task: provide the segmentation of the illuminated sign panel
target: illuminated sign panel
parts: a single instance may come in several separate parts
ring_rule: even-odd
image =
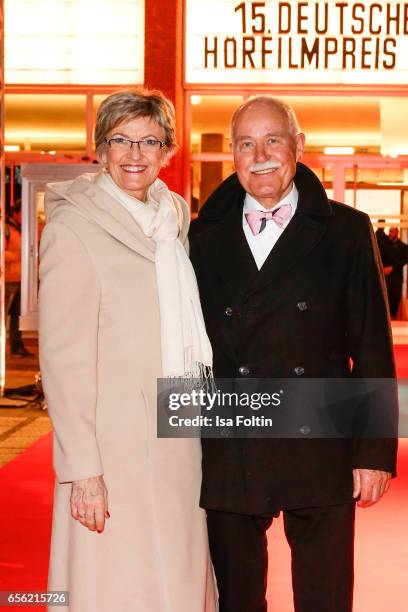
[[[275,0],[267,0],[263,2],[231,0],[186,0],[186,26],[185,79],[187,83],[212,83],[216,84],[241,83],[293,83],[295,78],[297,83],[340,84],[408,84],[408,2],[376,2],[368,0],[361,2],[317,1],[319,0],[282,2]]]
[[[144,83],[144,0],[5,0],[5,73],[6,83],[21,84],[107,84]]]

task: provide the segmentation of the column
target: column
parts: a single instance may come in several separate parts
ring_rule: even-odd
[[[345,192],[345,169],[343,165],[336,161],[333,168],[333,199],[340,202],[344,202]]]
[[[222,162],[212,161],[214,162],[201,162],[201,169],[200,194],[200,207],[203,205],[211,193],[219,186],[223,179],[222,172]],[[201,135],[201,153],[210,152],[223,152],[223,134],[214,134],[209,133]]]
[[[5,216],[6,212],[5,201],[5,167],[4,144],[4,52],[4,21],[3,0],[0,0],[0,395],[3,395],[5,383],[5,359],[6,339],[5,296],[5,282],[4,271],[5,259],[4,255],[5,247]]]
[[[171,161],[170,165],[161,172],[160,177],[166,182],[170,189],[182,194],[183,188],[183,148],[189,146],[189,143],[183,143],[183,128],[184,102],[182,82],[183,74],[183,0],[145,0],[145,87],[162,90],[172,101],[176,108],[177,139],[181,149]]]

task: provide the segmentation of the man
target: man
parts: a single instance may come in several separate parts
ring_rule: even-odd
[[[350,377],[391,377],[395,374],[383,279],[370,221],[365,214],[328,199],[317,177],[299,161],[305,141],[292,110],[282,102],[264,95],[245,101],[233,114],[231,134],[236,173],[223,182],[205,204],[191,230],[191,256],[197,275],[207,329],[214,350],[214,376],[227,378]],[[210,544],[220,595],[220,612],[264,612],[267,568],[266,531],[273,519],[283,510],[286,537],[291,547],[295,612],[348,612],[352,610],[354,503],[366,508],[383,496],[395,471],[396,444],[394,440],[304,439],[203,439],[203,478],[201,504],[207,510]]]
[[[386,275],[386,281],[389,305],[391,317],[395,318],[397,315],[401,298],[403,278],[403,268],[408,262],[408,245],[403,242],[399,239],[399,231],[398,227],[390,227],[388,236],[390,241],[392,257],[392,268],[389,274]]]
[[[6,220],[5,272],[6,304],[6,311],[10,316],[10,351],[12,356],[27,357],[32,355],[24,345],[19,327],[20,306],[21,290],[20,286],[21,280],[21,198],[15,201],[10,214]]]
[[[379,219],[378,223],[383,224],[378,227],[375,233],[378,248],[381,260],[383,267],[383,272],[387,283],[387,276],[393,271],[394,257],[392,243],[388,235],[386,234],[384,229],[385,219]]]

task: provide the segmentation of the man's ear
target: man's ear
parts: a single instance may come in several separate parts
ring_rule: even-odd
[[[296,136],[296,161],[297,163],[300,159],[304,151],[305,145],[305,134],[299,132]]]

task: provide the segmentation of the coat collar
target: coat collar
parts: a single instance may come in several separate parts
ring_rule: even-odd
[[[278,281],[288,274],[297,265],[303,262],[309,253],[314,249],[324,236],[327,228],[327,217],[323,216],[313,218],[298,209],[287,227],[280,237],[251,285],[249,292],[252,293],[269,284]]]
[[[242,211],[245,193],[235,174],[225,180],[212,195],[201,210],[194,231],[195,235],[206,228],[206,243],[210,245],[218,244],[217,249],[211,248],[210,258],[218,273],[222,275],[225,281],[233,290],[235,295],[243,294],[248,296],[273,282],[277,282],[306,257],[322,238],[326,230],[327,220],[332,215],[332,207],[320,182],[313,172],[299,162],[294,180],[299,193],[298,207],[294,216],[269,255],[262,268],[258,271],[242,228]]]
[[[72,181],[51,184],[47,186],[46,208],[47,220],[63,209],[74,211],[94,223],[129,248],[151,261],[155,261],[155,244],[153,240],[145,235],[130,213],[126,208],[111,195],[95,183],[96,174],[84,174]],[[188,229],[188,211],[181,200],[177,198],[181,208],[183,221],[180,239],[184,244]]]
[[[237,174],[235,172],[225,180],[213,193],[208,199],[200,210],[198,218],[204,225],[220,221],[238,209],[242,209],[245,195],[245,191],[239,182]],[[296,168],[296,173],[294,177],[294,181],[299,193],[298,208],[304,214],[320,217],[321,216],[326,217],[332,215],[332,207],[324,189],[318,178],[313,171],[303,164],[298,162]]]
[[[225,281],[233,290],[234,295],[244,295],[259,275],[258,269],[242,228],[242,209],[238,209],[217,225],[214,234],[208,242],[210,251],[209,264],[212,264],[217,272],[222,275]]]

